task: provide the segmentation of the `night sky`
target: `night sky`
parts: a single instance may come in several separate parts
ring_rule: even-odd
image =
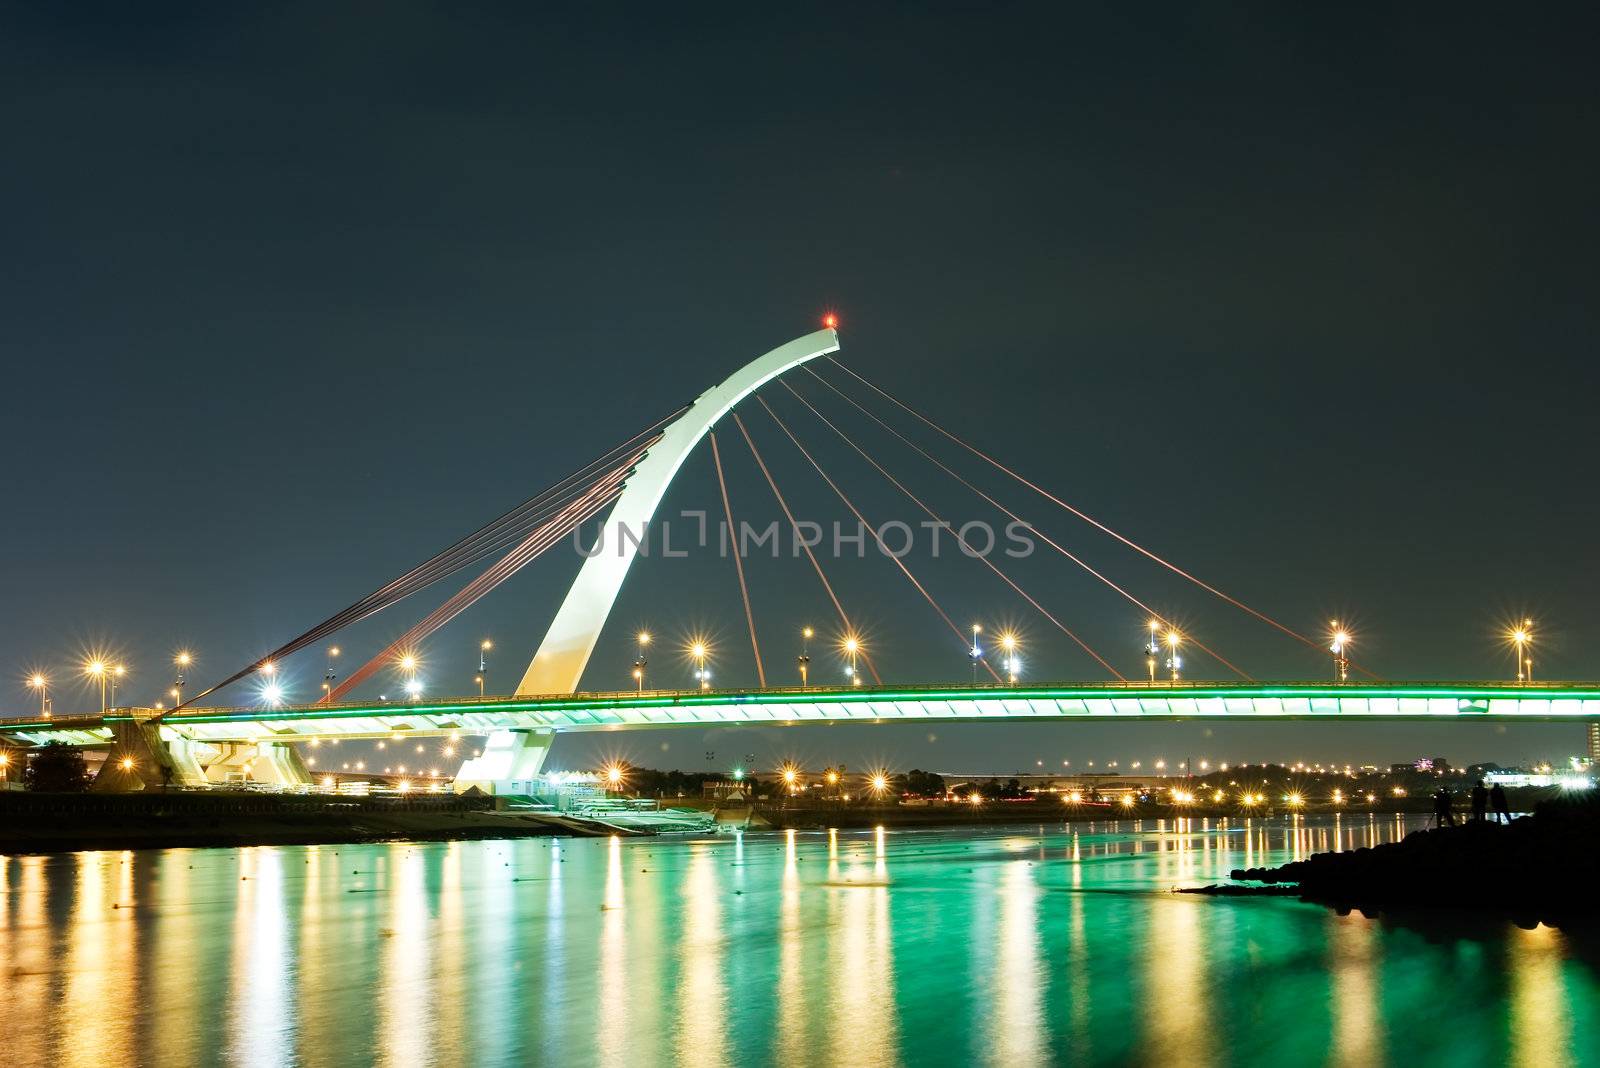
[[[1285,623],[1320,637],[1333,616],[1351,621],[1357,660],[1390,679],[1507,677],[1506,621],[1533,616],[1537,677],[1596,678],[1600,588],[1595,566],[1597,81],[1589,16],[1481,5],[1356,8],[963,5],[930,8],[393,4],[370,7],[7,4],[0,20],[3,131],[0,439],[6,471],[0,541],[0,709],[28,711],[27,671],[52,673],[60,712],[97,706],[78,669],[87,650],[107,649],[132,667],[122,700],[153,702],[170,685],[172,652],[191,646],[209,683],[299,633],[836,310],[846,364],[1102,520]],[[601,752],[689,770],[755,757],[983,772],[1113,759],[1516,760],[1578,751],[1578,726],[945,726],[657,733],[562,740],[554,763],[581,767]],[[592,689],[626,685],[637,625],[661,635],[651,674],[663,686],[690,681],[676,646],[693,631],[711,635],[720,685],[755,681],[731,562],[702,555],[636,566],[584,681]],[[918,441],[1257,677],[1323,678],[1327,660],[1164,572],[921,430]],[[577,565],[569,548],[540,560],[424,646],[429,692],[467,692],[480,637],[495,639],[490,689],[513,687]],[[831,574],[889,681],[967,679],[962,646],[883,559],[837,561]],[[950,552],[906,561],[957,621],[1021,629],[1030,681],[1107,676],[990,573]],[[1045,548],[1014,568],[1017,581],[1129,675],[1141,672],[1142,615]],[[773,681],[792,682],[799,625],[837,629],[804,560],[750,561],[751,591]],[[793,384],[949,519],[995,519],[994,512],[799,373]],[[922,517],[778,386],[764,394],[873,521]],[[754,402],[740,409],[798,512],[828,523],[847,514]],[[735,429],[718,430],[736,514],[762,524],[780,514]],[[441,586],[343,636],[348,671],[447,594]],[[721,506],[703,449],[678,478],[663,511]],[[313,697],[323,661],[312,651],[285,666],[292,696]],[[893,411],[839,371],[821,370],[887,419]],[[837,678],[838,659],[818,651],[816,678]]]

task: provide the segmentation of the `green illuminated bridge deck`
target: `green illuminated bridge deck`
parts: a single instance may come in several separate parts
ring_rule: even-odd
[[[1150,683],[1015,687],[926,687],[712,691],[633,691],[541,697],[475,697],[405,703],[366,703],[311,707],[193,709],[161,719],[162,732],[200,742],[296,741],[493,733],[499,731],[583,731],[728,725],[787,725],[842,722],[1080,720],[1428,720],[1567,721],[1600,719],[1600,683],[1380,683],[1332,685],[1326,682],[1248,683]],[[104,716],[64,716],[49,720],[0,721],[0,734],[31,745],[61,740],[76,745],[108,745],[114,723],[149,720],[159,714],[154,709],[118,709]]]

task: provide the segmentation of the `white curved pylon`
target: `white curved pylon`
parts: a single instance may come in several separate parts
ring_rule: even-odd
[[[763,355],[704,393],[665,431],[628,478],[605,523],[602,550],[586,559],[515,692],[519,695],[574,693],[637,551],[636,539],[642,538],[670,482],[696,444],[735,404],[770,380],[807,361],[838,350],[837,332],[829,328],[795,339]],[[616,536],[625,529],[630,537]]]

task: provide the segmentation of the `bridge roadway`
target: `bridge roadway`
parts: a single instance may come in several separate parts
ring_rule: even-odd
[[[268,708],[197,708],[163,717],[158,728],[162,736],[194,743],[292,743],[313,740],[478,735],[518,732],[555,733],[649,728],[859,722],[1081,720],[1241,720],[1445,721],[1465,719],[1513,722],[1600,720],[1600,683],[1396,682],[1335,684],[1324,682],[1224,683],[1163,681],[1154,683],[851,688],[685,691],[628,691],[528,697],[512,696]],[[160,714],[154,709],[127,708],[100,715],[0,721],[0,736],[34,746],[57,740],[82,747],[111,745],[117,724],[146,724]]]

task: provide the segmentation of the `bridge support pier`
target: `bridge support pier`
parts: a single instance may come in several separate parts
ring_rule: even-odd
[[[487,737],[481,756],[464,760],[454,780],[455,792],[460,793],[474,787],[489,794],[524,794],[532,792],[533,781],[539,775],[554,738],[555,731],[534,729],[499,731]]]
[[[113,744],[91,786],[93,792],[134,792],[171,786],[188,787],[205,786],[206,778],[187,741],[180,738],[166,738],[158,725],[139,722],[117,722],[112,725]]]
[[[284,743],[264,741],[251,743],[217,743],[215,747],[220,750],[219,756],[205,767],[205,779],[212,785],[244,780],[286,788],[309,786],[312,782],[312,776],[294,746]]]

